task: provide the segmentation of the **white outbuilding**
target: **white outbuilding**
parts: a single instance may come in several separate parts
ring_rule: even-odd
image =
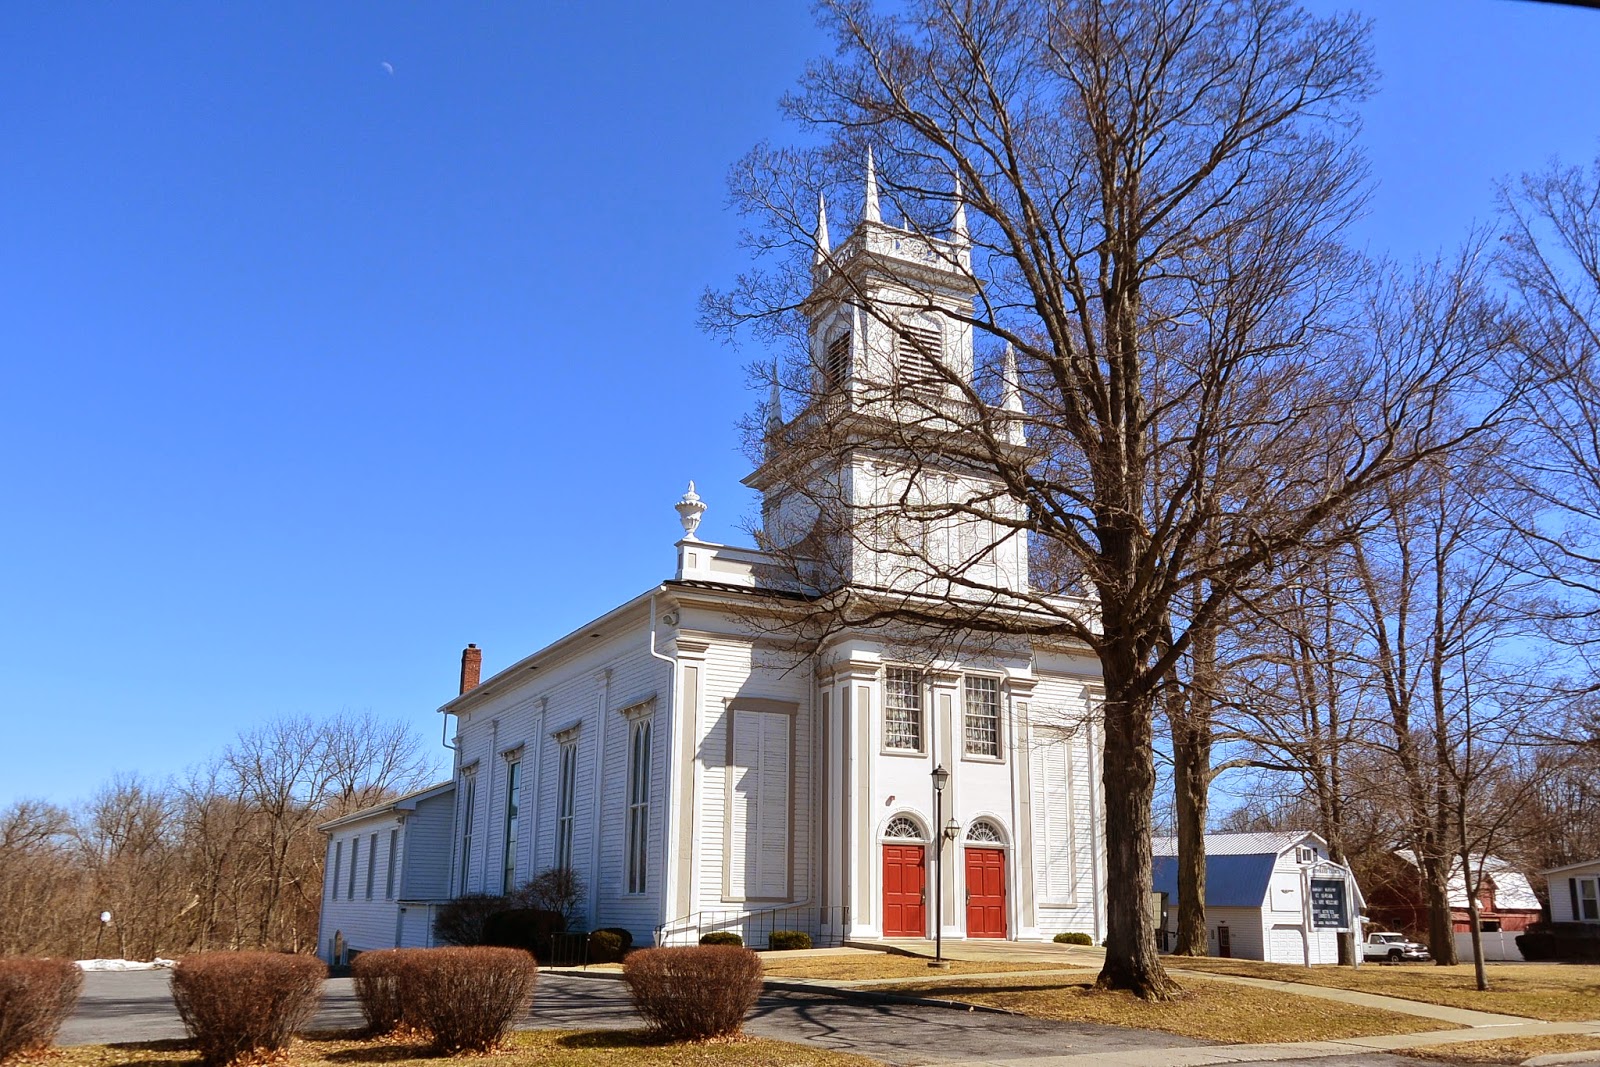
[[[1264,833],[1223,833],[1206,835],[1206,919],[1209,956],[1305,965],[1338,963],[1337,933],[1357,922],[1363,901],[1349,868],[1329,860],[1326,841],[1311,831]],[[1178,928],[1178,871],[1176,838],[1157,838],[1153,843],[1153,890],[1167,896],[1166,922],[1161,934],[1164,948],[1171,944]]]
[[[453,830],[455,781],[447,781],[321,824],[318,828],[328,836],[322,903],[319,919],[318,954],[333,966],[346,963],[351,952],[402,947],[431,947],[433,911],[450,896],[449,854]]]

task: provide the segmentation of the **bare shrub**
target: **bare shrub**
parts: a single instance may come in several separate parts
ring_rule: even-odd
[[[532,956],[520,949],[488,947],[453,947],[411,951],[405,955],[400,971],[399,996],[405,1021],[431,1033],[434,1050],[443,1053],[491,1051],[502,1042],[517,1018],[526,1011],[532,999],[538,968]]]
[[[185,957],[173,969],[171,995],[205,1067],[216,1067],[264,1059],[287,1048],[296,1032],[308,1022],[318,1005],[327,967],[313,956],[259,952],[218,952]]]
[[[391,1033],[405,1021],[402,988],[404,973],[415,957],[427,951],[419,949],[392,949],[361,952],[351,963],[351,975],[369,1035],[377,1036]]]
[[[82,973],[71,960],[60,959],[0,959],[0,1062],[49,1047],[62,1024],[75,1006],[82,983]]]
[[[624,976],[637,1011],[657,1034],[673,1040],[694,1040],[737,1034],[762,989],[763,967],[754,951],[734,946],[704,945],[695,947],[646,949],[630,953],[624,961]]]
[[[569,867],[551,867],[520,887],[514,895],[519,904],[560,914],[568,931],[575,925],[587,893],[585,882],[577,871]]]
[[[484,944],[486,925],[492,916],[513,906],[508,897],[494,894],[472,893],[456,897],[441,906],[435,916],[433,930],[435,938],[446,945],[461,946],[475,946]]]

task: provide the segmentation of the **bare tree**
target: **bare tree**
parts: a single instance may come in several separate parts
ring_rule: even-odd
[[[1134,0],[1089,4],[1018,0],[923,0],[887,16],[856,0],[822,5],[838,53],[813,64],[786,111],[823,141],[816,148],[754,151],[734,172],[734,199],[758,221],[751,243],[764,264],[706,307],[711,326],[800,345],[781,383],[800,411],[786,423],[779,398],[752,427],[764,463],[822,472],[866,448],[888,469],[875,497],[820,474],[796,491],[807,503],[769,511],[763,544],[789,551],[813,598],[802,614],[816,633],[876,626],[1087,644],[1104,677],[1104,765],[1109,930],[1101,985],[1159,1000],[1176,989],[1159,964],[1148,907],[1155,708],[1174,664],[1242,587],[1384,483],[1456,441],[1424,431],[1494,349],[1492,315],[1469,299],[1469,269],[1437,278],[1457,299],[1415,303],[1418,336],[1393,346],[1352,300],[1363,271],[1338,239],[1362,200],[1362,166],[1351,146],[1356,108],[1372,82],[1366,27],[1353,17],[1314,18],[1283,0],[1221,6],[1198,0]],[[813,290],[850,302],[866,324],[897,337],[897,349],[850,383],[839,383],[805,329]],[[996,561],[1022,544],[1046,545],[1094,604],[1008,583]],[[841,182],[868,190],[861,225],[836,249],[809,208]],[[974,375],[909,323],[932,319],[949,335],[974,334],[989,362]],[[965,279],[927,294],[928,264]],[[858,167],[875,147],[884,200]],[[1168,640],[1173,608],[1199,589],[1193,608]],[[927,476],[949,476],[960,491],[926,494]],[[861,547],[880,561],[868,579],[853,569]]]
[[[1600,162],[1598,158],[1589,170],[1558,164],[1501,187],[1504,229],[1498,262],[1515,296],[1523,320],[1516,351],[1518,363],[1506,372],[1525,376],[1532,382],[1521,403],[1525,441],[1517,468],[1534,513],[1516,524],[1534,550],[1537,573],[1566,596],[1562,627],[1550,631],[1584,653],[1589,662],[1572,688],[1593,689],[1595,649],[1600,649]]]

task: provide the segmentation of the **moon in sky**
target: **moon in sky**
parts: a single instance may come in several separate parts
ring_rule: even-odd
[[[382,69],[388,74],[392,76],[395,71],[394,67],[389,61],[383,61],[381,64]]]

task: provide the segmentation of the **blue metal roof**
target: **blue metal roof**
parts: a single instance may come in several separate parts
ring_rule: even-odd
[[[1259,907],[1265,903],[1272,872],[1278,857],[1274,854],[1208,856],[1206,867],[1206,907]],[[1168,893],[1169,901],[1176,902],[1178,898],[1178,869],[1176,856],[1153,856],[1153,890]]]

